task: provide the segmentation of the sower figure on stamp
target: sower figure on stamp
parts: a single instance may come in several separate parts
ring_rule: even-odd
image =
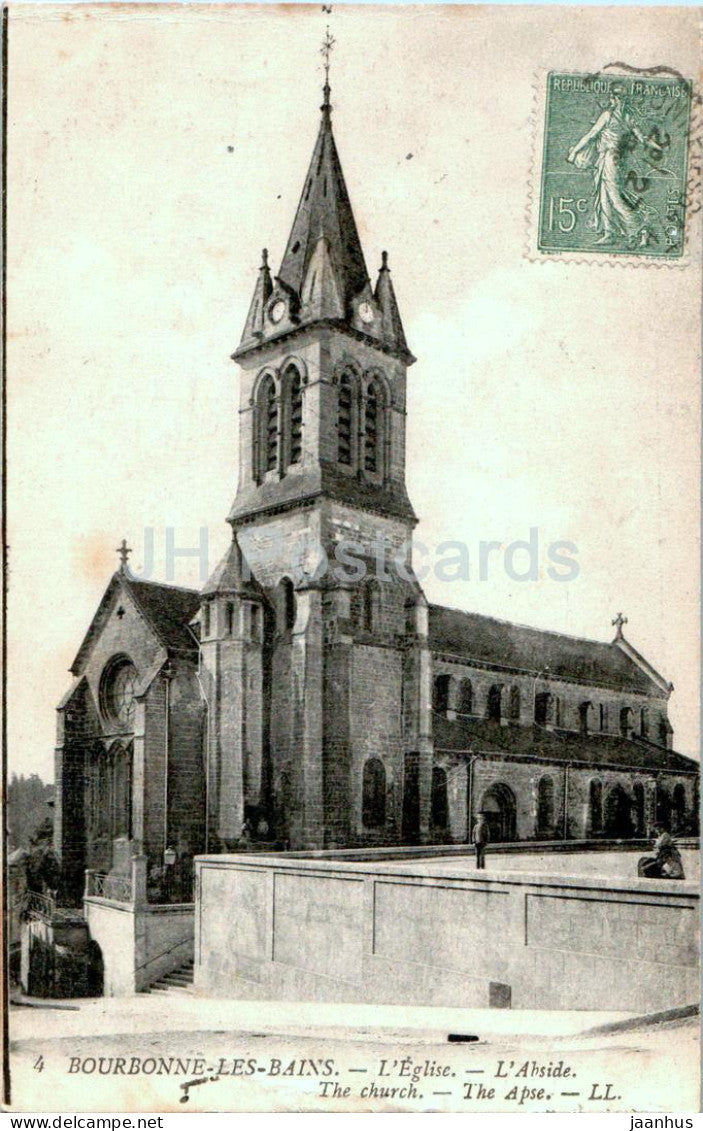
[[[477,869],[485,869],[485,859],[486,847],[490,839],[489,827],[484,813],[480,812],[477,817],[476,822],[472,831],[472,842],[475,848]]]
[[[594,184],[593,218],[588,224],[599,233],[598,244],[613,243],[620,235],[631,245],[650,217],[650,212],[639,195],[626,186],[621,168],[622,159],[638,141],[643,147],[661,151],[661,147],[652,138],[646,138],[634,120],[632,112],[625,97],[625,86],[617,85],[611,88],[608,107],[602,112],[593,126],[568,152],[567,161],[580,169],[592,168]]]

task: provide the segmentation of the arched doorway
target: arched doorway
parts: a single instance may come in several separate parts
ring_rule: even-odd
[[[502,783],[496,783],[487,790],[483,795],[479,809],[485,814],[489,828],[491,843],[511,841],[516,840],[516,801],[512,790],[506,785]]]
[[[621,786],[615,784],[607,794],[605,805],[605,832],[607,837],[623,838],[632,836],[632,819],[630,798]]]

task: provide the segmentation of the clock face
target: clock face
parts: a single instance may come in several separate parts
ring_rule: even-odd
[[[362,302],[358,308],[359,317],[365,324],[369,324],[373,322],[374,318],[374,313],[372,308],[368,302]]]
[[[285,303],[281,300],[277,300],[270,309],[269,316],[274,323],[278,323],[283,317],[285,313],[286,307]]]

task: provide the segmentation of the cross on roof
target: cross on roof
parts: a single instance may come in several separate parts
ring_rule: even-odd
[[[616,617],[611,622],[613,626],[616,626],[616,639],[621,639],[623,635],[622,629],[624,625],[628,623],[628,618],[624,616],[622,612],[619,612]]]
[[[120,572],[126,572],[129,554],[132,552],[132,548],[128,547],[126,540],[124,537],[120,545],[120,546],[115,549],[118,554],[120,559]]]

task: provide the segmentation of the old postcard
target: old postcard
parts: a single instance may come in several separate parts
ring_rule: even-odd
[[[12,4],[4,10],[6,307],[7,737],[5,914],[9,987],[5,1106],[15,1112],[624,1112],[699,1111],[699,675],[700,11],[692,8],[104,4]]]

